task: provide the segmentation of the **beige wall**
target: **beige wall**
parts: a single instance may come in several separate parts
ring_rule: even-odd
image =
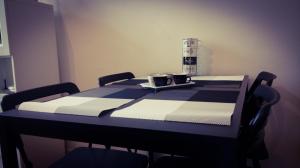
[[[82,90],[97,86],[97,76],[123,71],[131,71],[138,75],[143,75],[155,72],[177,72],[181,70],[181,39],[188,37],[200,38],[207,49],[212,53],[208,55],[200,56],[201,74],[221,75],[234,74],[248,74],[253,79],[257,73],[263,70],[270,71],[278,75],[278,79],[274,82],[274,87],[278,89],[282,96],[280,103],[274,107],[267,129],[267,143],[270,153],[270,159],[264,162],[265,167],[295,167],[300,157],[300,134],[298,130],[300,126],[300,108],[299,69],[300,63],[299,36],[300,24],[298,20],[299,13],[297,1],[290,0],[281,2],[274,0],[267,1],[257,0],[248,1],[230,0],[225,1],[213,0],[208,1],[184,0],[112,0],[57,0],[57,36],[60,61],[61,75],[63,81],[75,81]]]

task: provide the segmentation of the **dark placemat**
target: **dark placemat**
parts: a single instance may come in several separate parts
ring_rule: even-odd
[[[197,101],[212,102],[229,103],[235,103],[237,100],[239,93],[239,91],[222,91],[204,90],[200,90],[189,99],[187,100],[190,101]]]
[[[141,89],[136,89],[128,88],[130,89],[125,89],[121,91],[111,94],[105,96],[102,98],[114,98],[133,99],[137,99],[142,97],[146,95],[147,94],[152,92],[151,90]]]
[[[148,80],[140,79],[131,79],[127,80],[119,82],[114,83],[111,85],[139,85],[137,84],[148,82]]]
[[[108,95],[124,90],[124,88],[108,88],[102,89],[102,87],[98,88],[96,88],[88,90],[75,94],[71,95],[73,96],[80,97],[96,97],[100,98],[105,96]]]
[[[200,80],[202,81],[198,80],[199,81],[195,80],[192,80],[196,83],[195,85],[199,87],[212,87],[229,88],[240,88],[240,87],[242,83],[242,81],[212,81]]]

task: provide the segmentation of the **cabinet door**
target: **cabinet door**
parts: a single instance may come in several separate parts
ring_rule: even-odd
[[[6,56],[10,55],[9,50],[8,39],[7,34],[6,17],[5,9],[4,0],[0,0],[0,56]]]
[[[59,72],[55,29],[53,9],[51,5],[42,4],[35,1],[20,1],[6,0],[6,17],[8,34],[10,49],[10,54],[13,56],[14,62],[15,82],[17,91],[20,91],[32,88],[51,84],[55,83],[59,83]],[[33,163],[34,167],[47,167],[56,160],[64,155],[64,141],[56,139],[44,138],[40,137],[21,135],[25,146],[25,150],[28,156]]]
[[[14,59],[14,68],[17,91],[20,91],[32,88],[59,82],[59,72],[56,40],[55,25],[54,20],[53,7],[49,5],[38,3],[22,1],[12,1],[8,0],[6,3],[7,24],[10,52]]]

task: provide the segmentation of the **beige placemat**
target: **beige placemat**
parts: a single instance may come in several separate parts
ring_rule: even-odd
[[[194,76],[193,75],[192,80],[210,80],[215,81],[213,80],[219,81],[217,80],[224,81],[242,81],[244,79],[244,75],[239,75],[237,76]]]
[[[102,111],[113,108],[116,108],[129,102],[133,100],[134,99],[122,99],[106,98],[84,97],[67,96],[65,97],[59,98],[51,101],[45,102],[25,102],[20,105],[18,109],[21,110],[31,111],[42,112],[54,113],[67,114],[81,115],[90,116],[98,116]]]
[[[233,113],[235,107],[235,103],[227,103],[207,102],[185,101],[164,100],[160,100],[144,99],[128,107],[118,110],[114,111],[111,115],[111,117],[131,118],[138,119],[160,120],[171,121],[183,122],[200,123],[212,124],[225,125],[231,125],[231,117]]]

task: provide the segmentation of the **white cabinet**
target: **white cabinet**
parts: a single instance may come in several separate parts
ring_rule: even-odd
[[[17,92],[18,91],[49,84],[59,82],[59,72],[55,29],[53,9],[52,6],[36,2],[14,0],[16,1],[6,0],[6,19],[8,34],[8,38],[10,49],[10,54],[14,59],[14,68]]]
[[[2,100],[2,98],[7,94],[1,93],[0,93],[0,104]],[[2,112],[2,108],[0,106],[0,112]]]
[[[6,21],[6,17],[5,10],[4,0],[0,0],[0,57],[2,56],[6,56],[10,55],[9,53],[9,49],[7,33]]]
[[[8,85],[15,85],[17,91],[19,91],[31,88],[59,82],[59,69],[57,51],[55,26],[54,21],[53,6],[40,3],[35,1],[13,0],[0,0],[1,39],[0,54],[0,91],[4,86],[4,79],[6,79]]]
[[[5,4],[3,6],[3,0],[0,0],[1,4],[1,26],[4,22],[2,21],[5,20],[7,29],[7,39],[9,47],[8,51],[3,52],[1,47],[1,54],[6,56],[0,56],[0,79],[0,89],[3,89],[3,78],[9,78],[9,81],[15,81],[16,90],[20,91],[32,88],[51,84],[55,83],[59,83],[59,68],[57,52],[57,48],[55,27],[53,10],[52,6],[40,3],[36,1],[12,0],[4,0]],[[64,155],[64,142],[60,140],[41,138],[37,137],[23,136],[23,140],[25,144],[25,149],[28,154],[29,158],[33,161],[34,167],[47,167],[49,163],[50,163]],[[7,85],[13,85],[11,82]],[[5,8],[5,16],[3,14]],[[1,32],[5,29],[1,28]]]

